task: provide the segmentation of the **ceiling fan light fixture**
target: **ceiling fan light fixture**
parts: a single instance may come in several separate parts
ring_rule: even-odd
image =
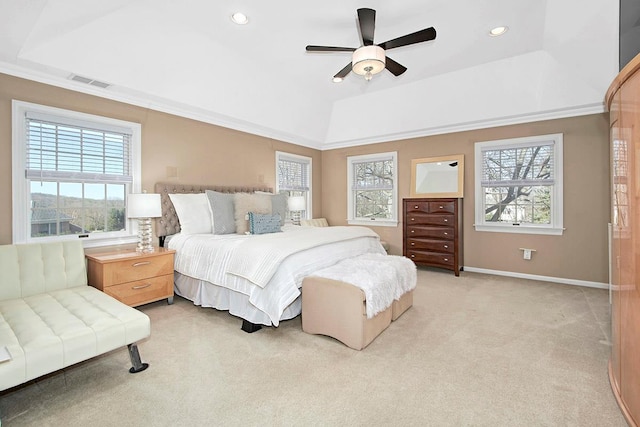
[[[380,72],[385,69],[385,51],[381,47],[374,45],[367,45],[369,46],[364,46],[357,49],[353,52],[352,61],[352,71],[357,74],[365,76],[365,80],[371,80],[372,76]]]
[[[341,77],[333,77],[332,82],[337,83],[339,83],[343,81],[343,78]]]

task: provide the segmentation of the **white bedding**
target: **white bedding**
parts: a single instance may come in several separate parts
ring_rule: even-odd
[[[343,259],[366,253],[385,253],[376,234],[366,227],[284,227],[285,232],[258,236],[233,234],[227,235],[199,234],[187,235],[175,234],[169,242],[169,247],[176,250],[175,269],[180,274],[226,288],[248,296],[249,303],[266,314],[274,326],[278,325],[286,308],[299,297],[302,280],[307,276],[318,270],[335,264]],[[259,264],[264,267],[265,258],[257,254],[255,250],[245,250],[255,241],[262,251],[268,251],[268,240],[274,241],[272,257],[276,262],[276,269],[272,265],[256,270],[251,270],[252,261],[262,260]],[[213,303],[200,301],[200,305],[218,307]],[[257,283],[242,277],[251,276]],[[243,273],[238,274],[240,266],[245,269]],[[229,272],[233,264],[234,274]],[[247,272],[260,274],[245,274]]]

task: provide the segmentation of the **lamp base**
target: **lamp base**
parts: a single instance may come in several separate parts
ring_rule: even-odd
[[[151,218],[138,218],[138,241],[136,249],[136,252],[143,253],[150,253],[155,251],[152,240],[153,240],[151,222]]]
[[[301,213],[300,211],[293,211],[291,212],[292,216],[292,221],[294,225],[300,225]]]

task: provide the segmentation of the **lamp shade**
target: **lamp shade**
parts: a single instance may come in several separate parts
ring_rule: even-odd
[[[306,209],[306,204],[305,197],[303,196],[293,196],[288,198],[288,205],[289,211],[301,211]]]
[[[378,46],[374,45],[362,46],[353,52],[352,59],[352,71],[357,74],[362,75],[371,74],[369,75],[380,73],[385,67],[385,51]]]
[[[129,218],[150,218],[159,217],[162,215],[161,206],[161,199],[160,194],[150,193],[139,193],[135,194],[129,194],[127,200],[127,214]]]

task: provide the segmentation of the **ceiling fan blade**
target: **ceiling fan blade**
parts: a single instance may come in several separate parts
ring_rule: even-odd
[[[352,70],[352,66],[351,62],[341,70],[335,75],[334,74],[334,78],[343,78],[347,76],[351,71]]]
[[[385,63],[385,68],[387,68],[390,72],[396,76],[398,76],[404,73],[407,69],[407,68],[397,62],[386,56]]]
[[[352,52],[356,50],[356,48],[345,47],[325,46],[308,45],[307,47],[306,45],[306,51],[315,52],[328,52],[332,51],[337,52]]]
[[[374,32],[375,28],[375,22],[376,10],[366,8],[362,8],[357,10],[360,29],[361,34],[363,43],[364,46],[373,45]]]
[[[432,27],[430,27],[398,38],[387,41],[378,45],[380,47],[386,50],[413,44],[432,40],[436,38],[436,30]]]

